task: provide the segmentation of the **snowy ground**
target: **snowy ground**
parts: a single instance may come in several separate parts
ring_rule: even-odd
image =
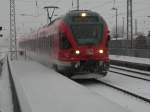
[[[49,68],[44,67],[44,66],[32,61],[26,60],[22,60],[18,61],[11,62],[12,71],[16,86],[20,101],[22,109],[26,112],[49,112],[47,111],[56,112],[125,112],[129,111],[138,112],[150,112],[150,105],[142,102],[130,99],[128,96],[122,95],[120,93],[113,91],[109,88],[107,88],[102,85],[89,85],[88,89],[66,78],[55,72]],[[0,112],[12,112],[12,104],[8,78],[8,74],[6,69],[6,65],[4,65],[2,76],[0,76]],[[149,84],[144,84],[141,82],[135,81],[135,83],[131,83],[133,81],[123,78],[120,75],[119,77],[112,74],[101,80],[103,80],[130,89],[134,91],[133,87],[136,87],[135,91],[139,92],[141,94],[147,95],[149,98]],[[126,60],[141,63],[145,62],[143,63],[150,64],[150,59],[146,59],[142,58],[142,59],[131,57],[117,56],[111,55],[110,58],[113,59]],[[0,49],[3,54],[8,49]],[[146,89],[142,87],[145,85]]]
[[[100,95],[96,94],[85,87],[82,86],[57,73],[51,69],[39,64],[38,63],[26,60],[27,61],[16,61],[11,63],[12,68],[13,76],[15,77],[15,81],[17,84],[17,90],[19,90],[19,94],[23,94],[18,96],[22,99],[26,98],[26,104],[23,103],[25,102],[20,102],[23,104],[20,104],[27,107],[23,107],[21,108],[27,109],[28,106],[28,111],[31,110],[34,112],[45,112],[49,111],[54,112],[101,112],[99,111],[106,112],[125,112],[128,110],[124,108],[123,108],[119,105],[115,103]]]
[[[7,67],[5,62],[3,65],[2,75],[0,75],[0,112],[13,112],[12,98],[11,95],[10,87],[8,77],[8,72]],[[5,38],[0,38],[0,60],[4,58],[6,55],[8,51],[9,40],[8,40],[4,37]]]
[[[91,90],[101,95],[106,97],[112,101],[119,104],[123,107],[128,109],[133,112],[150,112],[150,104],[147,103],[138,99],[125,94],[114,89],[106,86],[100,83],[98,83],[93,81],[91,82],[82,82],[80,83],[87,87]],[[124,76],[122,75],[118,75],[115,73],[109,72],[107,76],[103,78],[102,78],[98,80],[102,80],[102,81],[118,87],[126,90],[137,94],[139,95],[150,99],[150,82],[146,81],[145,81],[138,79],[133,78]],[[131,74],[130,72],[126,72],[126,74]],[[117,73],[119,71],[121,71],[116,69]],[[137,75],[134,73],[132,73],[132,75]],[[147,78],[150,78],[150,76],[147,76]]]
[[[118,75],[115,73],[113,73],[109,72],[107,76],[102,79],[104,81],[110,84],[112,84],[118,87],[120,87],[127,90],[137,94],[141,96],[143,96],[149,99],[150,99],[150,82],[146,81],[145,81],[138,79],[133,78],[124,76],[122,75]]]
[[[0,77],[0,112],[13,112],[12,99],[11,95],[9,82],[8,77],[8,73],[6,63],[4,63],[3,68],[2,75]]]
[[[117,103],[123,107],[131,111],[132,112],[150,112],[150,104],[146,103],[145,102],[140,100],[124,94],[125,93],[120,92],[109,87],[106,87],[106,86],[102,84],[98,84],[94,83],[93,84],[89,83],[91,84],[85,84],[87,85],[83,84],[91,90],[95,92],[96,92],[96,93],[108,98],[109,99],[114,102]]]
[[[2,69],[3,69],[2,71],[2,75],[0,75],[0,112],[13,112],[12,100],[11,95],[9,82],[8,77],[8,73],[6,63],[4,63]],[[9,49],[8,45],[8,41],[6,39],[2,38],[0,38],[0,60],[4,58],[6,54],[7,51],[8,53],[8,47]]]

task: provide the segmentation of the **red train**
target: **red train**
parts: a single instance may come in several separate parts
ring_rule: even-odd
[[[19,44],[20,48],[26,50],[28,55],[41,62],[48,65],[52,65],[56,70],[69,76],[75,75],[79,73],[88,73],[90,72],[99,74],[104,77],[107,73],[109,66],[109,53],[108,48],[109,36],[109,32],[108,27],[106,23],[102,17],[97,13],[92,11],[86,10],[72,10],[67,13],[63,16],[54,20],[50,24],[45,26],[41,28],[37,31],[25,37],[19,41]]]

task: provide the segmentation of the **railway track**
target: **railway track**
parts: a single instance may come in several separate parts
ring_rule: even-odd
[[[95,85],[95,83],[98,84],[98,83],[110,88],[114,89],[125,94],[126,95],[128,95],[138,99],[145,102],[150,104],[150,99],[149,99],[145,97],[132,92],[122,88],[114,85],[112,84],[110,84],[104,81],[92,79],[88,80],[83,80],[85,81],[81,80],[76,80],[77,82],[82,84],[85,85],[86,85],[87,82],[89,85],[94,83]]]
[[[123,75],[129,77],[138,79],[150,82],[150,76],[149,78],[150,74],[141,72],[128,69],[126,69],[114,66],[110,66],[110,68],[109,72],[115,73],[117,75]],[[138,75],[133,75],[133,73],[136,74]],[[114,70],[111,69],[116,69]],[[119,71],[116,70],[121,70]],[[127,73],[124,72],[129,72]],[[132,75],[131,76],[131,74],[132,74]],[[140,75],[141,75],[141,76],[140,77]]]
[[[125,67],[119,67],[111,65],[110,64],[110,68],[113,68],[126,71],[135,73],[146,76],[150,76],[150,72],[141,72],[141,70],[129,69],[131,68],[125,69]]]
[[[100,80],[96,81],[104,85],[112,88],[122,92],[126,94],[134,97],[139,99],[148,103],[150,103],[150,99],[149,99],[145,97],[134,93],[124,89],[120,87],[115,86],[106,82]]]

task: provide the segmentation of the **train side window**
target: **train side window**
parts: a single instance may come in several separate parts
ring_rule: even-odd
[[[71,48],[71,45],[66,36],[64,33],[60,33],[60,48],[66,49]]]

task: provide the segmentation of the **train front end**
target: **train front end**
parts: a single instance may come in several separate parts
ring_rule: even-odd
[[[108,28],[105,21],[104,21],[102,17],[98,14],[94,12],[86,10],[74,10],[76,11],[71,11],[66,15],[64,20],[66,25],[66,27],[64,24],[65,30],[62,37],[65,38],[62,42],[64,45],[65,46],[69,46],[65,48],[63,46],[60,55],[61,53],[61,56],[62,60],[67,61],[70,65],[69,64],[70,71],[74,73],[78,72],[82,73],[80,72],[96,73],[100,74],[104,77],[107,73],[109,66],[109,56],[108,49],[109,33]],[[67,42],[64,41],[67,40]]]

